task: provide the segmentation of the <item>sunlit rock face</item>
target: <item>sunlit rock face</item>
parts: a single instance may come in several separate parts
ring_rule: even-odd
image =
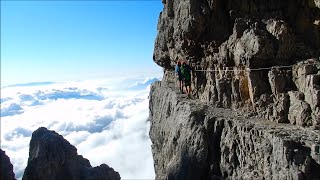
[[[158,33],[155,44],[153,60],[165,70],[162,82],[152,84],[150,95],[150,112],[149,119],[151,123],[150,132],[156,179],[299,179],[320,179],[320,71],[320,0],[265,0],[162,0],[164,7],[159,17],[158,26]],[[196,70],[207,70],[193,72],[192,90],[193,98],[189,98],[177,90],[174,69],[177,60],[189,60],[191,66]]]
[[[103,164],[97,167],[92,167],[89,162],[90,161],[77,154],[77,149],[73,146],[66,140],[60,135],[43,127],[42,127],[33,132],[31,141],[30,142],[30,148],[29,153],[28,164],[26,168],[22,180],[39,180],[46,179],[50,180],[67,179],[100,180],[119,180],[120,176],[118,172],[114,171],[112,168],[105,164]]]
[[[320,106],[320,91],[319,68],[320,45],[320,9],[318,0],[285,0],[281,1],[275,0],[262,1],[252,0],[191,0],[187,1],[177,0],[170,1],[163,0],[164,7],[159,17],[158,26],[158,34],[156,39],[153,58],[156,63],[164,68],[165,72],[164,81],[174,80],[173,71],[176,60],[190,60],[193,67],[200,70],[215,70],[206,72],[200,71],[194,72],[193,88],[195,97],[203,102],[209,103],[217,107],[231,108],[239,110],[243,108],[248,115],[271,120],[272,121],[319,128]],[[296,93],[296,91],[303,93],[303,107],[296,105],[295,100],[289,93]],[[303,109],[304,116],[302,120],[288,117],[289,112],[300,111]]]

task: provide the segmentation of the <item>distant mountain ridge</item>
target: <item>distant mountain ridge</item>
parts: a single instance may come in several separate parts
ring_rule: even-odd
[[[129,89],[134,90],[139,89],[143,89],[155,82],[160,81],[160,79],[158,78],[153,78],[149,79],[145,79],[147,80],[141,82],[137,82],[134,84],[130,86],[129,85]]]

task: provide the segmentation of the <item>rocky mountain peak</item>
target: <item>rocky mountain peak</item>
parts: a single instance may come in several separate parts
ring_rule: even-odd
[[[43,127],[42,127],[33,132],[32,137],[30,144],[28,163],[23,176],[23,180],[41,180],[46,179],[50,180],[67,179],[100,180],[115,180],[120,179],[120,174],[112,169],[112,168],[105,164],[103,164],[97,167],[92,167],[89,161],[81,156],[77,154],[77,149],[66,140],[60,135]]]

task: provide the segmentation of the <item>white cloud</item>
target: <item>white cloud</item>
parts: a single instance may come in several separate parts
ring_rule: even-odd
[[[142,77],[120,77],[116,79],[102,79],[78,82],[50,83],[39,86],[30,86],[26,85],[1,88],[1,147],[9,156],[14,166],[14,170],[18,179],[22,177],[24,169],[27,164],[30,138],[33,131],[42,126],[55,131],[63,136],[72,144],[77,147],[78,153],[90,160],[92,167],[105,163],[112,167],[120,173],[122,179],[154,179],[154,174],[153,163],[151,151],[151,143],[148,135],[149,125],[147,121],[148,113],[148,105],[149,85],[157,79]]]
[[[16,103],[13,103],[5,102],[1,104],[1,117],[10,116],[23,113],[23,108],[22,110],[21,106]]]

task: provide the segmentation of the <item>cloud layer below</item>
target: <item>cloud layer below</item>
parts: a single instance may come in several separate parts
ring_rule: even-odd
[[[32,132],[41,126],[53,130],[62,135],[72,144],[77,147],[79,154],[90,160],[92,167],[105,163],[112,167],[121,174],[122,179],[154,179],[154,174],[153,161],[151,151],[151,142],[148,135],[150,123],[147,121],[148,113],[148,102],[149,88],[151,83],[159,79],[160,76],[150,78],[144,77],[137,77],[110,79],[105,79],[75,82],[53,83],[46,83],[36,86],[32,84],[28,85],[18,85],[5,87],[1,89],[1,147],[9,156],[14,166],[14,170],[17,178],[21,178],[27,163],[29,148],[29,144]]]

